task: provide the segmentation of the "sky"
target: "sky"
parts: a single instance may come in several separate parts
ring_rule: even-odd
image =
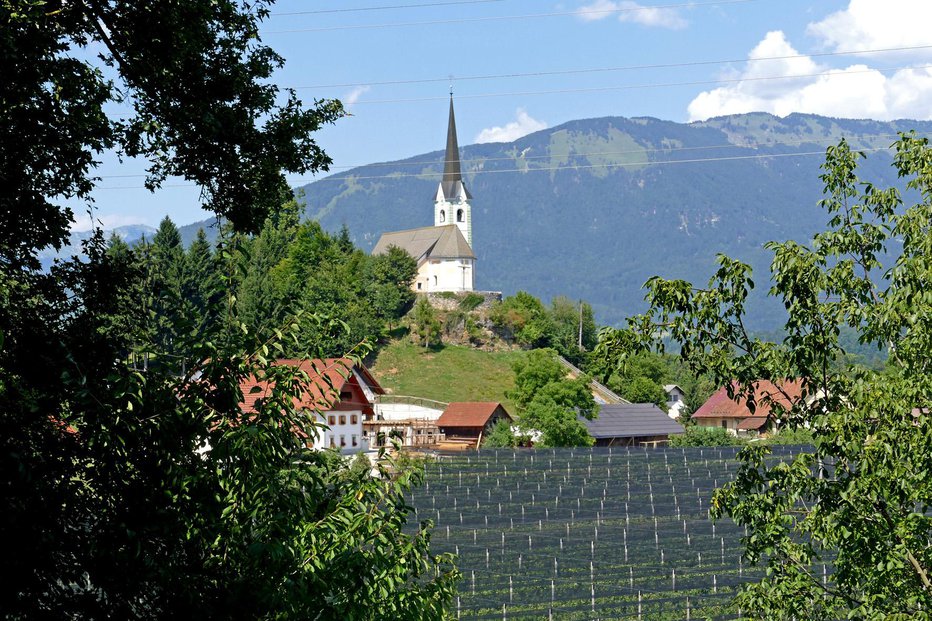
[[[881,120],[932,117],[932,0],[279,0],[261,31],[263,40],[287,59],[274,81],[282,87],[294,88],[303,101],[335,97],[344,102],[349,115],[316,134],[317,141],[334,160],[331,173],[370,163],[395,160],[444,148],[450,88],[454,94],[460,145],[507,141],[575,119],[609,116],[648,116],[685,123],[727,114],[764,111],[783,116],[795,112]],[[198,188],[174,178],[153,195],[143,188],[144,164],[102,155],[93,216],[107,228],[127,224],[156,225],[167,214],[179,225],[206,219],[210,214],[200,209]],[[83,206],[73,206],[78,216],[74,231],[91,228]],[[325,176],[289,176],[295,187]]]

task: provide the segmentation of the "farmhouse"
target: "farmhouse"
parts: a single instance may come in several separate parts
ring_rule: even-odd
[[[766,433],[772,429],[775,422],[772,416],[772,404],[778,404],[787,410],[803,396],[803,382],[799,378],[776,383],[766,380],[759,380],[753,383],[753,410],[747,399],[739,398],[732,399],[728,395],[728,387],[720,387],[690,418],[702,427],[721,427],[734,434],[755,432]],[[737,383],[732,382],[732,391],[738,391]]]
[[[476,256],[472,249],[472,215],[469,201],[472,197],[463,182],[456,131],[452,94],[451,94],[445,159],[443,176],[434,198],[434,226],[384,233],[373,248],[374,255],[387,253],[390,247],[394,246],[406,251],[417,260],[418,271],[412,287],[416,292],[456,292],[473,291]]]
[[[657,446],[667,444],[670,435],[681,434],[685,431],[682,425],[672,420],[654,404],[636,404],[627,403],[623,404],[601,404],[598,416],[592,420],[580,417],[580,421],[585,424],[590,434],[595,440],[595,446],[639,446],[646,445]]]
[[[308,389],[297,405],[315,412],[319,422],[327,426],[318,430],[317,437],[309,439],[309,445],[318,448],[334,448],[345,454],[352,454],[368,450],[368,443],[363,431],[363,422],[373,417],[376,395],[384,394],[384,390],[364,366],[358,365],[348,358],[330,358],[309,360],[281,359],[276,361],[276,365],[296,367],[308,375]],[[267,382],[251,377],[241,383],[244,401],[240,406],[244,413],[255,412],[256,401],[270,395],[273,387]]]
[[[496,402],[454,402],[449,404],[437,421],[437,426],[448,442],[462,442],[475,447],[479,446],[485,433],[500,420],[512,421],[512,418],[501,404]]]

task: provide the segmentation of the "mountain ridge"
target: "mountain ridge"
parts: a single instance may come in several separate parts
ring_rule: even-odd
[[[887,122],[793,114],[783,118],[764,113],[750,113],[685,124],[648,117],[605,117],[575,120],[507,142],[461,146],[463,177],[473,196],[474,251],[478,254],[476,287],[510,294],[523,289],[545,299],[561,294],[591,302],[600,321],[614,325],[643,308],[642,284],[652,275],[684,278],[703,285],[715,269],[715,256],[721,252],[752,264],[760,286],[750,302],[750,324],[759,329],[775,329],[781,321],[782,308],[762,296],[770,255],[762,248],[766,241],[789,239],[805,242],[828,221],[818,205],[822,188],[819,169],[826,148],[845,136],[854,148],[872,151],[890,146],[900,130],[932,134],[932,123],[907,120]],[[433,199],[443,166],[442,149],[390,162],[375,163],[341,172],[301,187],[306,213],[332,232],[347,224],[355,243],[368,252],[382,233],[432,224]],[[879,185],[901,185],[892,172],[890,154],[880,151],[865,160],[861,175]],[[201,222],[181,228],[186,239],[191,239]]]

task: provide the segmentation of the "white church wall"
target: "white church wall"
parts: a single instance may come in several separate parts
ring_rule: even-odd
[[[474,259],[431,259],[423,263],[420,267],[414,285],[414,290],[423,293],[445,291],[474,291]]]

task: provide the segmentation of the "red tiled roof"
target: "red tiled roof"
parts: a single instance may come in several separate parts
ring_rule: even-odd
[[[472,427],[483,428],[498,408],[502,408],[502,412],[511,419],[499,402],[455,402],[449,404],[437,421],[437,427]]]
[[[693,414],[691,418],[738,418],[742,419],[752,417],[766,420],[771,411],[771,402],[779,404],[788,409],[801,398],[803,383],[801,379],[782,381],[777,385],[767,380],[760,380],[754,383],[754,399],[756,408],[752,415],[745,399],[735,401],[728,397],[726,386],[720,388]],[[737,388],[736,382],[731,385]]]
[[[743,419],[737,426],[737,430],[750,430],[759,431],[768,422],[768,417],[764,416],[754,416]]]
[[[274,362],[275,366],[289,366],[296,367],[308,375],[307,390],[300,399],[295,399],[295,406],[320,411],[327,411],[338,399],[339,393],[352,373],[354,362],[347,358],[312,359],[311,360],[281,359]],[[257,399],[268,397],[273,389],[269,382],[250,377],[241,384],[244,399],[240,406],[243,412],[254,412]],[[380,393],[384,392],[367,371],[362,366],[360,370],[375,392]]]

